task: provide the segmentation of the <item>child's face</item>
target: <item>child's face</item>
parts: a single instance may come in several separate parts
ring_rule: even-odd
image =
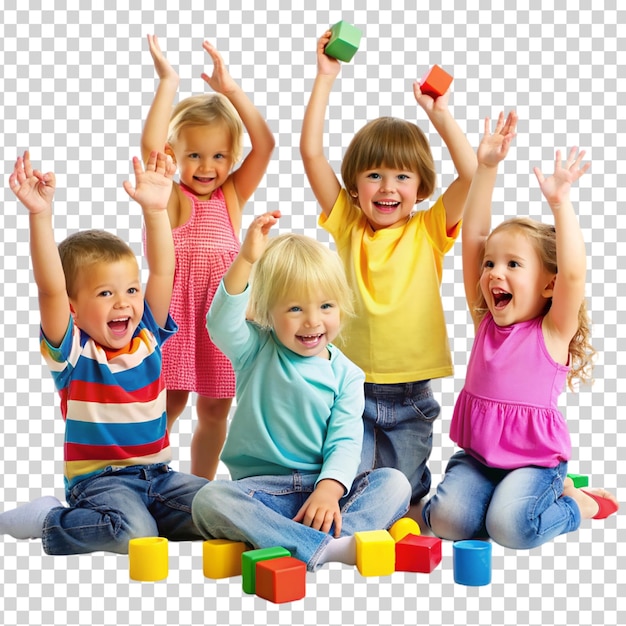
[[[170,147],[178,167],[181,181],[194,192],[199,199],[209,199],[214,191],[225,182],[233,166],[232,143],[230,133],[224,124],[214,124],[209,126],[187,126],[182,128],[175,143]]]
[[[280,342],[287,348],[301,356],[329,358],[327,347],[336,337],[339,332],[341,323],[339,306],[336,301],[327,297],[322,291],[301,297],[290,298],[280,301],[273,306],[270,313],[273,329]]]
[[[75,324],[99,344],[109,349],[120,349],[129,344],[143,314],[144,308],[144,298],[141,287],[138,264],[134,258],[129,257],[110,263],[101,262],[91,265],[79,274],[74,297],[70,298]]]
[[[357,178],[357,194],[356,201],[373,229],[398,227],[404,225],[418,200],[417,196],[421,178],[414,172],[381,167],[360,173]]]
[[[547,271],[543,265],[536,250],[526,235],[512,230],[505,230],[491,235],[486,243],[482,272],[480,279],[480,288],[496,324],[500,326],[505,326],[532,319],[542,314],[546,305],[546,300],[552,296],[553,282],[555,275]]]

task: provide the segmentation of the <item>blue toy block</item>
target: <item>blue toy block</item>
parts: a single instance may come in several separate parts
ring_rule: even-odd
[[[362,33],[358,28],[342,20],[331,27],[331,36],[329,41],[324,50],[325,54],[341,61],[348,62],[353,58],[357,51],[360,43]]]

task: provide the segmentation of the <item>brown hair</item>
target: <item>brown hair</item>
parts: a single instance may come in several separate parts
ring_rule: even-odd
[[[75,233],[69,236],[59,244],[58,249],[65,277],[67,294],[72,298],[75,294],[76,286],[79,275],[95,263],[110,263],[130,258],[136,261],[135,254],[128,244],[118,237],[104,230],[88,230]]]
[[[436,185],[436,171],[430,146],[424,132],[416,125],[401,119],[390,117],[381,117],[368,123],[355,134],[346,151],[342,162],[341,173],[344,184],[349,193],[355,192],[357,187],[357,176],[363,172],[383,166],[395,169],[409,171],[417,174],[421,180],[417,195],[422,200],[432,195]]]

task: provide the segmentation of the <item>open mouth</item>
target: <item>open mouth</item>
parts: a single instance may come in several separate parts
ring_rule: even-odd
[[[495,309],[500,310],[504,309],[508,305],[512,298],[512,294],[499,289],[494,289],[496,290],[492,290],[492,294],[494,302]]]
[[[112,320],[108,322],[108,326],[114,335],[123,336],[126,332],[128,328],[130,320],[129,316],[124,318],[119,318]]]
[[[373,203],[376,208],[381,212],[390,213],[397,209],[400,205],[400,202],[394,201],[379,201]]]
[[[202,184],[209,184],[213,182],[215,178],[211,177],[202,177],[194,176],[194,180]]]
[[[314,347],[318,345],[322,339],[323,334],[315,334],[313,335],[297,335],[296,338],[303,346],[308,347]]]

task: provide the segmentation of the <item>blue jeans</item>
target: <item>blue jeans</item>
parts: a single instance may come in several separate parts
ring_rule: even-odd
[[[233,481],[213,481],[199,491],[192,505],[193,520],[206,539],[222,538],[249,543],[256,548],[284,547],[296,558],[306,563],[308,571],[315,571],[323,564],[319,562],[320,554],[333,536],[292,520],[313,490],[319,474],[304,474],[295,471],[291,475],[251,477]],[[353,535],[356,531],[378,530],[387,528],[408,511],[410,488],[402,473],[389,469],[380,469],[357,476],[349,493],[339,501],[342,518],[341,536]]]
[[[408,479],[412,490],[411,503],[416,503],[429,492],[431,484],[431,474],[427,464],[432,448],[433,423],[440,413],[440,405],[433,396],[430,380],[409,383],[387,384],[365,383],[364,434],[360,472],[382,467],[392,467],[401,471]]]
[[[455,540],[478,538],[490,538],[500,545],[515,549],[531,549],[549,541],[558,535],[576,530],[581,520],[579,508],[573,499],[561,495],[568,464],[564,462],[553,468],[531,466],[510,470],[487,467],[462,450],[453,455],[448,463],[444,477],[432,498],[424,505],[423,512],[424,521],[434,534],[444,539]]]
[[[78,482],[72,489],[68,497],[69,507],[59,507],[51,510],[44,522],[42,542],[45,552],[49,554],[77,554],[103,550],[118,553],[127,553],[129,539],[151,536],[162,536],[175,541],[203,539],[192,520],[191,505],[194,496],[208,481],[203,478],[174,471],[164,464],[134,466],[120,469],[108,468],[102,473]]]

